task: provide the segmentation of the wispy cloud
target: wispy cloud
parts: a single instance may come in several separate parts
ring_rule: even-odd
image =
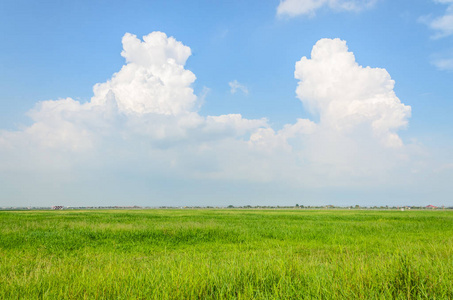
[[[244,94],[248,94],[249,93],[248,88],[244,85],[240,83],[236,80],[232,80],[234,81],[229,82],[230,90],[231,94],[235,94],[238,91],[240,91],[244,93]]]
[[[324,7],[337,11],[360,11],[367,8],[372,7],[378,0],[282,0],[277,8],[277,16],[286,16],[293,17],[301,15],[306,15],[313,16],[316,11]]]
[[[453,55],[449,57],[437,57],[431,60],[432,64],[442,71],[453,71]]]
[[[453,34],[453,0],[434,0],[434,2],[444,4],[448,4],[447,8],[444,15],[435,17],[431,15],[422,16],[419,19],[420,22],[424,23],[436,32],[431,38],[436,39],[444,38]]]
[[[453,35],[453,0],[432,0],[436,3],[444,4],[448,5],[444,15],[436,17],[429,15],[421,16],[418,21],[425,24],[435,32],[431,37],[434,40],[436,40],[449,37],[449,36]],[[437,53],[432,54],[431,63],[433,65],[440,71],[453,71],[453,53],[451,50],[450,52],[441,50]]]

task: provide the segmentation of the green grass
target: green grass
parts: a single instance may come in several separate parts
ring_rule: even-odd
[[[94,211],[0,211],[0,299],[305,299],[453,299],[453,211],[410,211],[320,210],[316,211],[294,210],[98,210]]]

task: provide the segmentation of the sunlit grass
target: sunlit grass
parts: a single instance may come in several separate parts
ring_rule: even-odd
[[[303,298],[346,299],[356,298],[387,299],[453,298],[453,211],[380,211],[228,210],[111,210],[107,211],[38,211],[0,212],[0,298],[105,299],[223,299],[227,298],[246,299],[299,299]]]

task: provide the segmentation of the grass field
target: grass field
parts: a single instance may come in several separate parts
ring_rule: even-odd
[[[56,211],[0,211],[0,299],[237,299],[449,299],[453,299],[453,212],[442,211],[302,210],[130,210]]]

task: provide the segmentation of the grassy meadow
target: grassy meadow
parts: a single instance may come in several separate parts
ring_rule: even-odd
[[[453,299],[453,211],[384,211],[362,210],[186,210],[113,210],[69,211],[0,211],[0,299]]]

